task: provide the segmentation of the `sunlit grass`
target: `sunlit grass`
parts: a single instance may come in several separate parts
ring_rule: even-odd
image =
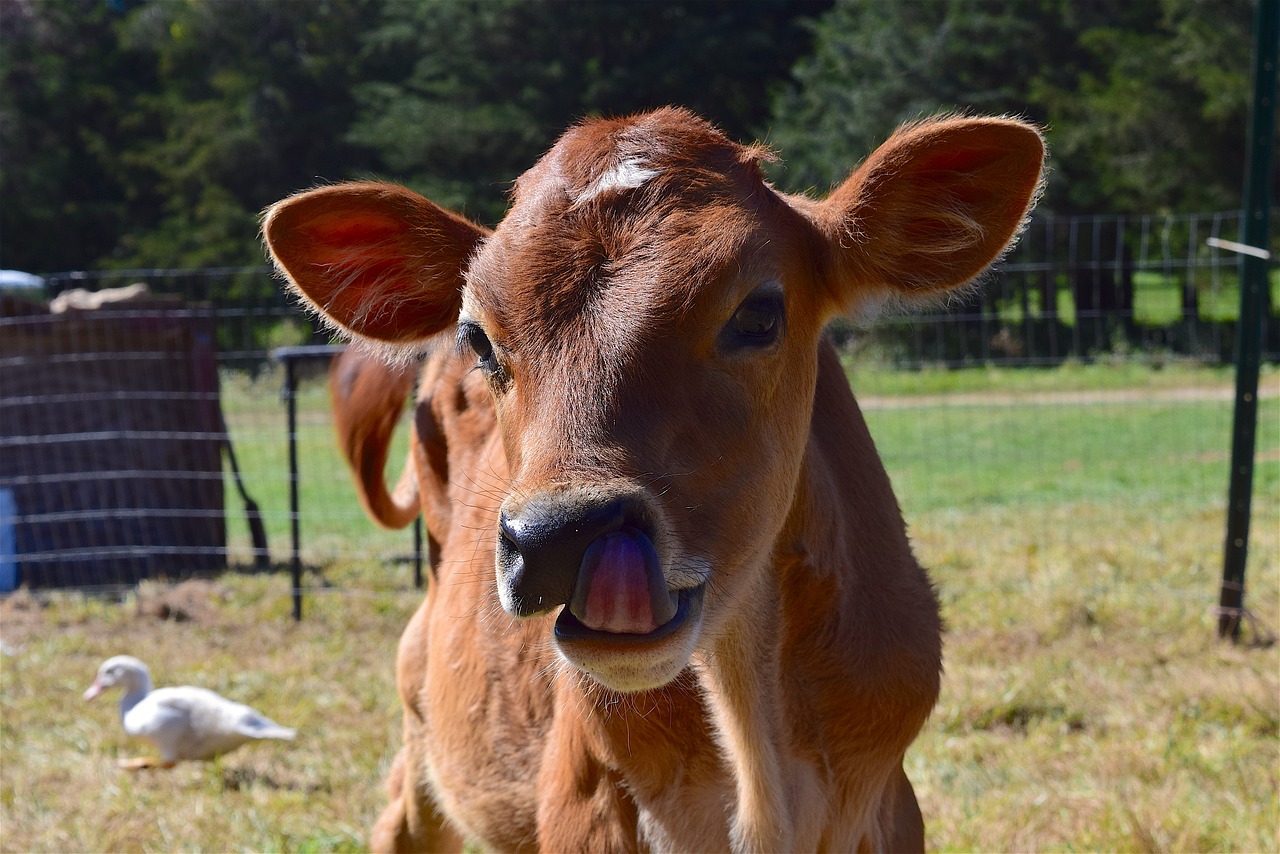
[[[385,559],[406,554],[413,548],[409,531],[385,531],[371,524],[360,509],[350,475],[337,447],[330,415],[327,386],[322,375],[300,382],[296,403],[296,433],[299,487],[300,535],[304,561],[313,564],[351,556],[352,552]],[[261,510],[273,560],[281,563],[289,558],[291,545],[287,412],[280,396],[281,376],[278,370],[251,381],[238,374],[225,374],[222,380],[223,409],[248,495]],[[250,542],[241,499],[233,489],[227,488],[228,541],[233,555],[245,562]],[[394,481],[408,452],[408,429],[403,425],[393,436],[389,477]]]
[[[1127,390],[1141,392],[1196,388],[1229,390],[1234,384],[1234,367],[1229,365],[1209,365],[1189,360],[1173,361],[1129,356],[1087,363],[1071,361],[1049,368],[1024,368],[980,367],[950,368],[928,367],[913,371],[886,368],[867,364],[849,355],[845,361],[854,388],[859,397],[884,395],[911,396],[946,394],[1039,394]],[[1280,389],[1280,373],[1273,364],[1262,367],[1262,383]]]
[[[908,756],[908,770],[920,793],[931,847],[943,850],[1016,851],[1048,850],[1273,851],[1280,840],[1280,651],[1230,646],[1217,640],[1214,612],[1221,570],[1221,511],[1211,505],[1199,510],[1079,504],[1064,505],[1029,526],[1025,515],[1006,508],[922,514],[913,527],[921,558],[931,565],[949,626],[943,694],[932,720]],[[1280,626],[1280,520],[1273,490],[1252,543],[1248,601],[1266,626]]]
[[[1171,325],[1179,322],[1185,316],[1184,297],[1185,277],[1180,275],[1163,275],[1155,271],[1134,272],[1134,311],[1137,322],[1153,326]],[[1202,320],[1221,322],[1234,322],[1239,318],[1240,304],[1240,288],[1239,277],[1233,268],[1226,272],[1219,269],[1196,269],[1192,275],[1192,285],[1195,291],[1198,314]],[[1272,270],[1268,276],[1271,304],[1280,306],[1280,271]]]
[[[1216,604],[1221,570],[1230,404],[1220,399],[1170,401],[1164,391],[1231,389],[1230,372],[1187,365],[1106,370],[1092,364],[1045,371],[856,372],[853,383],[864,398],[896,397],[867,406],[868,420],[900,496],[917,551],[935,579],[948,625],[943,695],[907,762],[926,819],[929,846],[942,850],[1279,850],[1280,817],[1280,650],[1233,647],[1216,640]],[[331,436],[322,384],[311,382],[302,396],[303,521],[308,560],[306,618],[292,623],[285,576],[235,573],[174,589],[150,583],[120,599],[19,592],[0,606],[0,850],[9,851],[356,851],[367,847],[369,827],[384,803],[383,779],[399,742],[399,702],[392,682],[396,639],[419,600],[406,566],[389,558],[409,549],[408,532],[381,533],[361,517]],[[112,697],[85,704],[79,699],[101,659],[123,651],[146,659],[160,684],[199,683],[257,707],[300,732],[296,743],[252,745],[215,762],[138,775],[117,771],[113,760],[146,751],[120,730]],[[252,492],[268,514],[276,557],[288,550],[283,416],[276,382],[255,386],[224,383],[228,419]],[[1247,602],[1265,626],[1280,628],[1280,403],[1268,391],[1260,425]],[[1052,398],[1010,406],[997,396],[1118,391],[1121,399],[1090,403]],[[160,599],[174,602],[170,620],[157,617]]]
[[[393,681],[394,642],[420,597],[399,577],[396,589],[385,589],[386,568],[366,566],[361,589],[310,598],[305,621],[292,623],[284,577],[229,575],[201,588],[204,607],[188,621],[160,620],[141,611],[133,594],[120,603],[68,594],[33,599],[20,594],[3,606],[3,637],[11,652],[2,658],[0,746],[0,845],[5,851],[364,850],[369,826],[385,799],[380,783],[399,744],[399,712]],[[85,704],[79,698],[101,660],[116,653],[136,654],[147,662],[159,684],[199,684],[251,705],[299,731],[297,742],[250,745],[213,763],[189,763],[170,771],[126,773],[113,767],[116,758],[145,754],[151,746],[131,739],[120,728],[113,695]],[[142,597],[166,595],[161,587],[143,587]]]
[[[1137,324],[1148,327],[1161,327],[1174,325],[1186,319],[1187,313],[1184,303],[1185,271],[1167,275],[1153,270],[1142,270],[1133,272],[1133,319]],[[1233,268],[1210,268],[1195,268],[1191,273],[1198,317],[1204,321],[1233,323],[1239,318],[1240,302],[1239,278]],[[1042,293],[1033,287],[1024,294],[1000,300],[997,307],[1001,323],[1016,325],[1022,323],[1026,316],[1041,318]],[[1077,323],[1075,295],[1063,279],[1056,290],[1056,318],[1068,327]],[[1280,305],[1280,271],[1273,270],[1268,277],[1271,305]],[[1106,288],[1113,287],[1109,276]]]

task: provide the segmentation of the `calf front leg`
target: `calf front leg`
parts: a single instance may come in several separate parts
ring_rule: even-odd
[[[462,852],[464,840],[441,813],[426,789],[410,770],[415,766],[405,746],[398,754],[392,766],[387,783],[390,802],[376,821],[371,835],[370,848],[376,852]]]
[[[913,788],[900,764],[887,790],[880,817],[885,850],[904,852],[923,852],[925,848],[924,827],[922,816]]]
[[[601,763],[589,752],[580,720],[573,713],[558,716],[545,751],[538,779],[538,846],[540,851],[557,852],[583,851],[634,854],[638,851],[638,819],[636,805],[623,788],[621,775]]]

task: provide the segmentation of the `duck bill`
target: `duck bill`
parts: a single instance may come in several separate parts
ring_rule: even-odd
[[[96,680],[83,694],[83,700],[91,700],[103,692],[103,688]]]

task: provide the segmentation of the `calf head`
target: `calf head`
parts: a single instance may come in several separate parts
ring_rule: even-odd
[[[263,228],[272,258],[300,296],[334,326],[354,336],[411,349],[451,327],[490,388],[509,472],[491,541],[501,607],[519,619],[559,609],[552,633],[562,657],[609,688],[631,692],[665,685],[686,667],[695,649],[761,596],[776,540],[791,508],[808,440],[822,328],[836,313],[864,311],[881,303],[929,300],[970,283],[1010,244],[1039,188],[1044,147],[1035,128],[1014,120],[947,118],[903,127],[823,202],[778,193],[765,182],[760,167],[766,150],[736,145],[685,110],[666,109],[634,118],[587,122],[571,130],[515,185],[511,209],[493,233],[397,185],[347,183],[302,193],[272,207]]]

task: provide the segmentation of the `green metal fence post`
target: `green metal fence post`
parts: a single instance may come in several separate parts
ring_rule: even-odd
[[[1260,254],[1240,254],[1241,299],[1236,348],[1236,387],[1223,578],[1220,596],[1218,636],[1238,640],[1244,609],[1244,579],[1248,545],[1258,405],[1257,397],[1268,260]],[[1274,131],[1277,72],[1277,52],[1280,41],[1280,0],[1258,0],[1255,17],[1254,94],[1249,133],[1249,158],[1246,180],[1241,242],[1247,247],[1265,250],[1268,244],[1270,199],[1269,180]]]

